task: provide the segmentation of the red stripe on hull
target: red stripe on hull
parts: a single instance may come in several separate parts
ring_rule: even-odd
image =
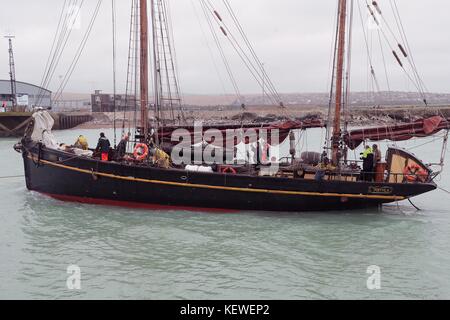
[[[73,196],[63,195],[44,193],[40,192],[40,193],[52,198],[62,201],[67,202],[73,202],[98,205],[111,206],[139,209],[162,210],[166,210],[170,211],[175,210],[199,212],[212,213],[234,213],[241,212],[238,210],[229,209],[213,208],[187,207],[183,206],[174,206],[166,205],[150,204],[135,202],[113,200],[84,197]]]

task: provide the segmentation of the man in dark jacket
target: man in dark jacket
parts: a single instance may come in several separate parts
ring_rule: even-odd
[[[127,144],[129,140],[129,135],[124,135],[124,136],[121,140],[117,146],[116,151],[116,156],[117,160],[118,160],[122,159],[125,155],[127,150]]]
[[[104,133],[102,132],[100,135],[96,149],[97,152],[101,152],[101,157],[102,161],[107,161],[109,160],[108,153],[109,155],[110,145],[111,147],[110,142],[106,137]]]

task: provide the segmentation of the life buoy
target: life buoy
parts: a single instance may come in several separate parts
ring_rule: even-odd
[[[235,174],[237,173],[235,169],[233,167],[229,166],[222,168],[222,171],[220,172],[224,173],[228,173]]]
[[[416,182],[418,179],[418,175],[421,169],[422,168],[418,165],[416,164],[412,164],[406,166],[403,171],[404,178],[405,178],[407,182]]]
[[[142,161],[146,159],[149,153],[149,149],[147,145],[143,143],[140,143],[135,146],[133,154],[135,159],[138,161]]]

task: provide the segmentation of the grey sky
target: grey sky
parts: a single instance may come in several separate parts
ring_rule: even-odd
[[[330,70],[329,63],[337,0],[230,0],[248,36],[276,86],[280,92],[327,92]],[[397,0],[401,15],[418,68],[429,90],[435,92],[450,92],[450,41],[448,37],[450,4],[449,0]],[[17,79],[36,84],[40,83],[63,2],[59,0],[1,0],[0,23],[0,34],[12,33],[17,37],[14,41]],[[183,92],[201,94],[224,93],[209,52],[193,7],[198,7],[199,0],[170,0],[181,84]],[[94,88],[110,91],[112,87],[111,64],[111,1],[103,0],[102,8],[84,53],[66,89],[67,92],[91,92]],[[368,89],[368,68],[366,49],[363,43],[362,29],[357,6],[355,12],[352,81],[353,91],[364,91]],[[125,86],[128,38],[131,0],[117,0],[118,14],[118,85],[121,92]],[[65,73],[74,51],[78,45],[96,1],[86,0],[83,7],[81,30],[75,30],[49,90],[57,90],[58,76]],[[252,79],[226,41],[222,39],[241,90],[245,93],[257,93],[261,90]],[[409,83],[383,42],[391,90],[414,90],[413,85]],[[386,89],[385,73],[378,44],[378,35],[373,31],[373,62],[381,89]],[[0,41],[0,78],[8,78],[8,61],[7,42],[3,37]],[[391,18],[389,0],[378,0],[380,5],[395,32],[397,31],[395,23]],[[222,0],[212,0],[229,26],[231,22],[222,5]],[[216,54],[216,63],[219,64],[226,91],[232,92],[230,84],[225,75],[221,62]],[[354,0],[360,3],[365,20],[367,16],[365,0]],[[216,51],[208,30],[204,29],[212,50]],[[200,15],[204,28],[204,17]]]

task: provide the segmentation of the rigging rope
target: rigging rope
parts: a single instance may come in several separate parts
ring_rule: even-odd
[[[101,4],[103,0],[98,0],[90,21],[88,25],[87,29],[79,46],[71,63],[64,76],[63,80],[60,85],[55,95],[55,100],[57,101],[60,99],[63,92],[74,71],[79,60],[80,59],[85,47],[88,40],[99,11]]]
[[[400,15],[398,7],[395,0],[389,1],[389,2],[393,12],[394,16],[402,41],[405,45],[407,50],[408,50],[408,60],[413,70],[416,74],[416,76],[424,91],[427,92],[428,90],[425,84],[420,76],[413,56],[413,52],[410,47],[408,39],[406,35],[405,28],[404,30],[402,19]]]
[[[58,66],[68,42],[78,18],[82,7],[85,1],[83,0],[78,5],[76,0],[72,3],[74,4],[69,4],[69,8],[72,8],[73,11],[67,10],[63,32],[61,32],[56,48],[54,58],[53,58],[44,83],[42,87],[44,88],[49,86],[50,83]],[[40,107],[44,93],[38,97],[37,105]],[[68,19],[72,19],[72,23],[70,24]]]
[[[411,82],[416,88],[418,92],[422,98],[425,105],[427,105],[427,101],[421,86],[421,84],[416,78],[416,73],[413,71],[415,80],[411,76],[406,69],[399,56],[396,50],[389,40],[382,26],[376,17],[375,13],[370,5],[367,0],[365,0],[366,6],[373,20],[378,27],[385,40],[392,52],[396,60],[404,72]],[[377,5],[378,9],[377,10],[378,14],[380,15],[387,26],[389,30],[391,30],[387,21],[381,13],[381,11]],[[396,41],[404,56],[408,56],[401,45],[396,39],[394,34],[394,41]],[[376,1],[372,2],[376,4]]]
[[[135,44],[134,34],[135,20],[136,19],[135,12],[135,6],[136,0],[132,0],[131,3],[130,26],[129,39],[127,66],[127,75],[125,93],[125,106],[123,106],[122,133],[121,131],[122,136],[125,135],[125,127],[126,113],[128,109],[129,103],[129,96],[133,89],[133,82],[130,80],[133,76],[133,59],[136,59],[133,55],[133,44]],[[130,132],[130,121],[128,121],[128,132]]]
[[[179,70],[177,62],[177,58],[175,42],[175,36],[173,30],[173,26],[170,6],[170,2],[163,2],[163,4],[166,16],[166,26],[170,35],[169,42],[171,42],[169,49],[171,51],[172,59],[172,66],[174,74],[175,80],[174,78],[177,93],[179,101],[179,110],[178,119],[181,123],[181,119],[186,126],[187,122],[183,106],[182,98],[183,94],[181,89],[181,85],[179,81],[180,77],[179,74]]]
[[[327,122],[326,131],[326,142],[325,140],[326,145],[324,146],[327,151],[328,156],[331,149],[331,142],[332,120],[332,107],[334,94],[336,75],[336,70],[338,39],[339,26],[339,22],[337,18],[339,14],[340,7],[338,4],[335,18],[335,25],[336,23],[335,35],[332,42],[333,42],[332,46],[333,50],[332,63],[332,69],[330,90],[328,108]],[[331,61],[331,56],[330,59]]]
[[[239,98],[240,102],[244,105],[245,101],[244,97],[242,96],[231,68],[222,46],[219,40],[216,32],[209,15],[204,0],[200,0],[201,8],[208,24],[209,28],[219,52],[231,82],[236,94]]]
[[[380,48],[381,55],[382,57],[385,74],[387,89],[389,93],[390,98],[392,99],[391,90],[389,79],[388,71],[385,56],[380,32],[378,29],[378,37]]]
[[[442,191],[443,191],[448,194],[450,195],[450,191],[447,190],[437,185],[437,188]]]
[[[351,0],[350,5],[350,10],[349,8],[350,15],[347,34],[348,34],[347,40],[348,44],[346,67],[346,71],[345,76],[346,78],[344,91],[345,95],[344,101],[342,105],[342,111],[344,118],[344,123],[343,128],[346,133],[348,128],[349,114],[349,107],[348,109],[350,99],[351,77],[352,55],[352,51],[353,27],[354,16],[353,12],[354,4],[354,0]]]
[[[116,148],[117,144],[116,120],[116,43],[117,39],[116,28],[116,15],[115,0],[111,0],[112,22],[112,56],[113,78],[113,115],[114,137],[114,148]]]
[[[276,105],[279,101],[281,106],[283,106],[281,100],[274,89],[271,85],[270,79],[265,79],[264,78],[264,74],[260,74],[255,64],[244,50],[239,42],[233,34],[217,11],[213,6],[210,1],[211,0],[206,0],[208,8],[209,8],[214,19],[218,25],[220,29],[224,35],[229,41],[231,45],[241,59],[245,66],[258,84],[258,85],[262,87],[265,80],[267,81],[269,85],[268,88],[272,96],[267,95],[269,99],[271,99]],[[255,61],[262,66],[258,59],[256,57]]]
[[[281,98],[276,89],[275,86],[268,75],[262,63],[256,53],[251,43],[245,33],[243,28],[236,15],[228,0],[222,0],[229,13],[233,20],[239,32],[251,54],[256,63],[257,63],[263,78],[266,80],[271,88],[272,92],[278,99],[280,103],[282,103]]]
[[[54,37],[52,43],[51,49],[48,56],[46,64],[44,69],[44,73],[41,80],[40,85],[40,89],[38,92],[38,98],[42,94],[42,90],[44,83],[46,75],[46,72],[49,67],[52,58],[52,54],[55,48],[56,43],[63,18],[66,8],[67,0],[64,0],[59,19],[56,31],[55,32]]]
[[[140,68],[140,53],[139,55],[140,47],[140,42],[138,41],[139,37],[140,25],[140,14],[139,16],[140,8],[140,1],[136,0],[135,11],[135,48],[134,82],[134,97],[135,101],[134,110],[134,117],[133,121],[135,138],[136,141],[137,129],[138,131],[137,124],[137,118],[140,107],[138,100],[138,93],[140,88],[140,84],[138,80],[138,76]],[[156,112],[153,117],[157,122],[156,117]],[[154,82],[153,76],[151,78]]]
[[[376,76],[375,70],[373,65],[373,61],[371,53],[369,47],[368,35],[364,27],[364,21],[363,19],[361,7],[359,2],[358,1],[359,14],[361,22],[363,27],[362,27],[367,56],[368,56],[368,60],[370,69],[370,73],[376,86],[378,92],[380,92],[380,88],[379,83]]]
[[[195,8],[194,0],[191,0],[190,2],[192,6],[203,36],[206,45],[213,65],[219,80],[223,91],[224,96],[226,96],[226,91],[224,82],[214,55],[211,47],[207,39],[206,34],[204,27],[201,22],[196,6]],[[239,99],[238,95],[237,98]]]

